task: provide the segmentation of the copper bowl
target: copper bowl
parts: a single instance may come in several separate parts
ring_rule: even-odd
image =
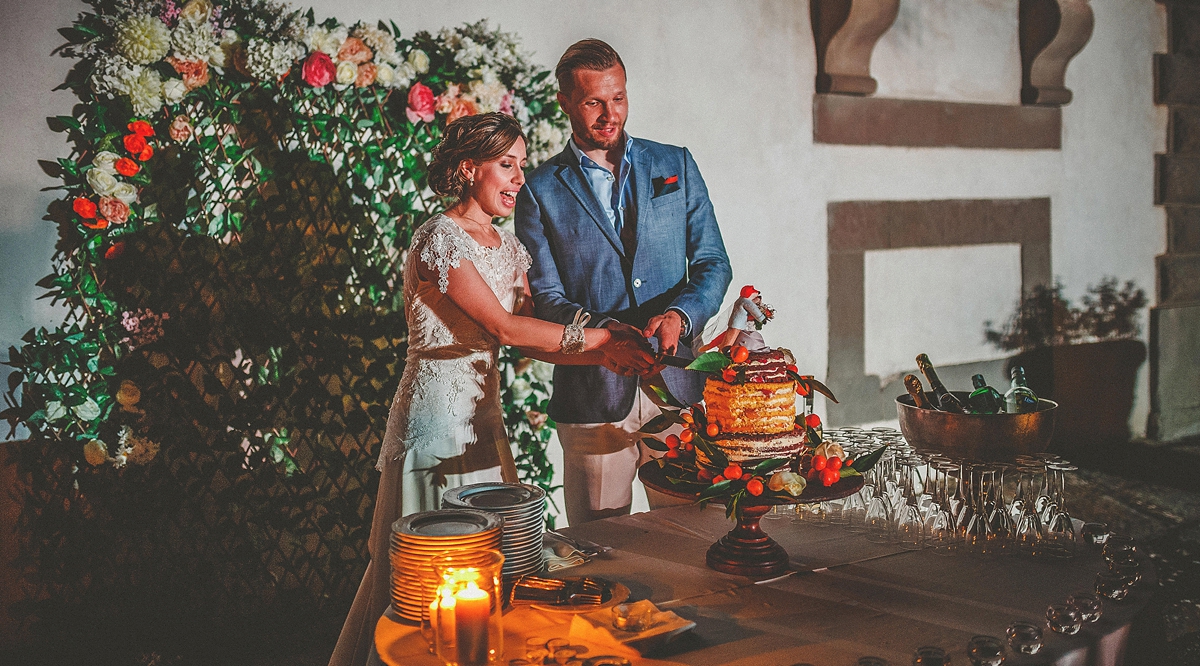
[[[896,406],[900,429],[907,441],[919,451],[937,451],[956,459],[971,459],[989,462],[1011,462],[1018,455],[1040,453],[1046,451],[1054,431],[1055,417],[1058,403],[1040,398],[1038,412],[1018,414],[957,414],[916,407],[910,395],[906,394],[896,398]],[[965,403],[969,392],[952,392]]]

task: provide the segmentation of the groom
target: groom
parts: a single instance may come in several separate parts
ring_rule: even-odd
[[[662,352],[690,355],[688,342],[718,310],[733,275],[705,185],[689,150],[628,136],[623,130],[628,110],[625,67],[616,51],[600,40],[586,39],[569,47],[556,66],[559,105],[570,118],[573,133],[566,149],[530,174],[516,201],[516,232],[534,259],[528,275],[538,317],[568,324],[580,308],[591,313],[591,326],[634,326],[656,340]],[[635,432],[659,411],[639,388],[639,378],[620,374],[623,368],[557,365],[548,413],[556,422],[564,454],[564,490],[568,520],[572,525],[629,512],[636,466],[646,455]],[[675,395],[686,402],[697,402],[702,384],[696,374],[667,367],[662,376]]]

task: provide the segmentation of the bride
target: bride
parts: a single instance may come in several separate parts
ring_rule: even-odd
[[[525,182],[526,144],[519,122],[506,114],[490,113],[460,118],[448,126],[429,167],[429,185],[436,193],[459,200],[446,213],[434,216],[415,231],[403,270],[403,293],[409,337],[406,364],[390,413],[378,466],[381,475],[369,542],[371,559],[330,662],[331,666],[359,666],[379,662],[373,648],[374,625],[389,603],[390,568],[387,557],[391,523],[404,515],[437,509],[441,492],[446,488],[487,481],[517,482],[515,466],[503,421],[497,356],[500,345],[516,346],[525,356],[560,364],[600,364],[621,374],[644,374],[655,370],[652,351],[638,328],[611,323],[605,328],[584,328],[590,316],[580,311],[574,324],[565,326],[533,318],[526,272],[532,261],[517,237],[493,225],[492,219],[512,215],[517,193]]]

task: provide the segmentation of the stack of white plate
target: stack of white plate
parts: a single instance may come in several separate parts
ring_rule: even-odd
[[[431,560],[436,556],[447,552],[482,549],[500,550],[503,521],[498,515],[478,510],[456,507],[442,510],[412,514],[393,522],[390,547],[392,608],[404,619],[418,621],[428,617],[430,604],[439,581],[430,565]]]
[[[443,494],[443,506],[469,508],[485,511],[501,516],[504,520],[501,551],[505,557],[502,574],[506,582],[516,577],[541,570],[543,566],[542,540],[546,499],[545,491],[533,485],[514,483],[489,482],[468,485],[448,490]]]

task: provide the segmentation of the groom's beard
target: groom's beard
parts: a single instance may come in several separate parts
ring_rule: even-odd
[[[622,123],[611,136],[605,136],[596,131],[595,127],[589,127],[587,134],[584,138],[584,143],[588,144],[588,148],[608,150],[623,144],[624,136],[624,123]]]

